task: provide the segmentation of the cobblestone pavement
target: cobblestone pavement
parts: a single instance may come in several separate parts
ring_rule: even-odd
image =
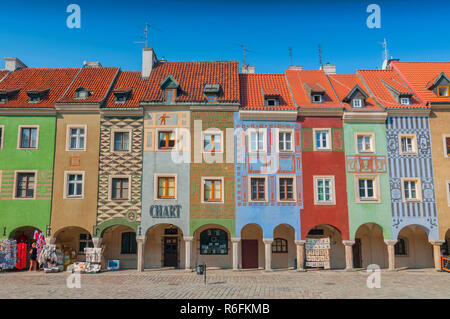
[[[450,274],[438,272],[431,269],[418,269],[393,272],[381,271],[381,288],[367,289],[366,281],[369,275],[364,271],[347,272],[343,271],[311,271],[300,273],[293,270],[274,271],[269,273],[262,271],[248,271],[234,272],[230,270],[207,270],[207,285],[204,284],[204,277],[182,270],[147,270],[142,273],[132,270],[81,275],[81,288],[67,288],[66,283],[69,273],[50,274],[31,272],[8,272],[0,273],[0,298],[156,298],[160,299],[169,298],[216,298],[220,299],[237,298],[396,298],[450,298]]]

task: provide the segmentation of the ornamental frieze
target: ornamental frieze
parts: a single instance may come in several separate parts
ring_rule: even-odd
[[[387,171],[386,156],[346,156],[346,162],[347,172],[352,173],[386,173]]]

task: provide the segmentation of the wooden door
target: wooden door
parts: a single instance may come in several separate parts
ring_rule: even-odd
[[[164,267],[178,267],[178,238],[176,237],[164,237]]]
[[[242,240],[242,267],[243,269],[247,269],[258,268],[258,240]]]
[[[362,261],[361,244],[361,240],[360,238],[356,238],[355,241],[355,243],[352,248],[353,250],[353,267],[356,268],[362,268]]]

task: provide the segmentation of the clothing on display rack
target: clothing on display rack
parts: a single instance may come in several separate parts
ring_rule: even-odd
[[[17,261],[17,244],[16,240],[5,239],[1,239],[3,240],[0,240],[0,253],[1,251],[0,260],[0,267],[2,270],[7,269],[14,269],[16,265]]]

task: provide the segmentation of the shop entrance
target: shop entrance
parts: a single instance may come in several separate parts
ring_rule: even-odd
[[[258,268],[258,240],[244,239],[242,241],[242,267],[243,269],[247,269]]]
[[[353,250],[353,262],[354,268],[362,268],[362,263],[361,244],[361,239],[359,238],[355,238],[355,243],[352,248]]]
[[[164,259],[163,263],[164,267],[178,267],[178,238],[176,237],[164,237],[163,241],[164,249]]]

